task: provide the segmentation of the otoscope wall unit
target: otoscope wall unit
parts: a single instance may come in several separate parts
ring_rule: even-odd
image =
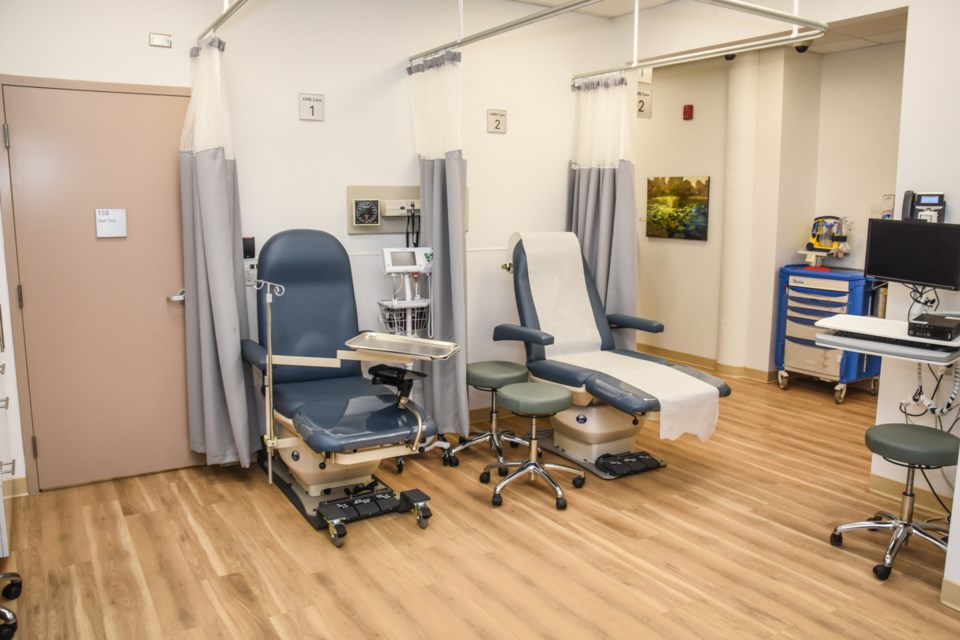
[[[347,185],[346,193],[347,233],[351,235],[366,234],[403,234],[409,229],[411,216],[420,217],[420,191],[418,186],[377,186]]]

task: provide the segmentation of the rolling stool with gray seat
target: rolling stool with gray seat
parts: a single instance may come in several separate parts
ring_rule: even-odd
[[[957,464],[960,453],[960,438],[939,429],[916,424],[894,423],[877,425],[867,430],[865,438],[867,448],[890,462],[907,468],[906,484],[902,496],[899,517],[889,512],[879,512],[866,520],[837,526],[831,535],[830,542],[835,546],[842,546],[842,533],[857,529],[885,529],[893,531],[882,562],[873,567],[873,572],[878,579],[885,580],[890,576],[893,561],[903,544],[914,535],[944,551],[947,549],[946,536],[938,537],[930,532],[948,534],[948,525],[936,523],[914,521],[913,514],[915,496],[913,492],[914,476],[917,469],[934,469]]]
[[[498,428],[497,391],[504,386],[528,381],[528,373],[525,366],[507,361],[484,361],[467,364],[467,384],[481,391],[489,391],[491,395],[490,426],[489,431],[472,438],[462,441],[454,448],[444,451],[442,461],[444,465],[457,466],[459,462],[456,454],[465,449],[484,442],[489,442],[495,452],[499,463],[504,463],[502,441],[506,441],[514,445],[530,445],[527,441],[509,432],[500,432]],[[506,467],[501,465],[501,470],[505,475]]]
[[[490,479],[490,469],[497,467],[519,467],[496,485],[492,498],[492,504],[499,507],[502,503],[501,490],[518,478],[528,474],[531,480],[538,475],[552,487],[556,495],[556,508],[563,511],[567,505],[562,489],[547,471],[552,470],[574,473],[573,487],[580,488],[585,484],[584,471],[570,466],[541,462],[537,434],[537,418],[549,417],[570,407],[572,403],[572,393],[562,386],[547,383],[523,382],[501,387],[497,393],[499,405],[519,416],[531,418],[531,425],[529,439],[529,459],[525,461],[507,461],[488,464],[480,476],[481,483],[488,483]]]

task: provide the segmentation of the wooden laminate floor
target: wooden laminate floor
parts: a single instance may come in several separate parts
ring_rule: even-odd
[[[503,507],[490,506],[491,487],[476,480],[490,453],[476,448],[463,453],[459,467],[442,467],[438,451],[408,461],[402,476],[384,463],[380,475],[397,489],[419,487],[431,495],[434,515],[427,530],[420,530],[409,512],[353,523],[342,550],[308,525],[259,469],[195,468],[54,491],[14,500],[12,554],[2,568],[23,573],[24,595],[10,605],[20,618],[19,638],[745,638],[960,638],[960,613],[938,603],[944,554],[917,541],[901,552],[890,580],[881,583],[871,575],[886,539],[882,532],[847,533],[843,548],[832,548],[827,539],[834,524],[859,519],[881,508],[897,511],[897,501],[868,493],[869,456],[862,439],[875,414],[875,398],[853,388],[843,405],[835,405],[829,385],[794,380],[791,389],[732,379],[733,396],[722,401],[717,433],[705,444],[687,436],[678,441],[661,441],[651,420],[641,432],[638,445],[668,459],[668,468],[611,482],[589,475],[584,489],[568,491],[569,509],[559,513],[543,483],[517,482],[505,491]]]

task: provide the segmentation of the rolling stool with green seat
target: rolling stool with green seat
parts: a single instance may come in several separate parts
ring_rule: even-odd
[[[511,433],[498,431],[497,391],[504,386],[528,381],[528,373],[526,367],[516,363],[504,361],[484,361],[467,364],[467,384],[479,390],[491,392],[491,403],[489,431],[461,442],[455,447],[444,452],[442,459],[444,465],[457,466],[459,462],[456,454],[465,449],[484,442],[489,442],[495,452],[499,463],[504,463],[502,441],[506,441],[514,445],[529,445],[527,441]],[[506,468],[501,465],[501,471],[505,474]]]
[[[867,520],[836,526],[829,540],[835,546],[842,546],[842,533],[857,529],[886,529],[892,532],[882,563],[874,566],[873,571],[878,580],[886,580],[890,575],[893,561],[904,543],[914,535],[932,544],[943,551],[947,549],[946,536],[940,537],[933,535],[931,531],[944,534],[948,534],[949,528],[946,524],[927,522],[917,522],[913,520],[914,498],[913,488],[915,471],[919,469],[934,469],[957,464],[960,453],[960,438],[939,429],[913,424],[894,423],[877,425],[867,430],[865,437],[867,447],[890,462],[907,468],[906,484],[902,496],[899,517],[889,512],[879,512]]]
[[[572,403],[572,393],[562,386],[547,383],[523,382],[501,387],[497,393],[499,405],[519,416],[531,418],[531,425],[529,439],[529,459],[525,461],[507,461],[488,464],[480,476],[480,482],[488,483],[490,479],[490,468],[505,467],[519,467],[495,486],[491,504],[499,507],[502,503],[501,490],[518,478],[528,474],[531,480],[538,476],[545,480],[553,489],[556,495],[556,508],[563,511],[567,505],[562,489],[548,472],[548,469],[573,473],[577,475],[573,481],[574,488],[581,488],[585,482],[584,471],[570,466],[541,462],[537,434],[537,418],[549,417],[568,408]]]

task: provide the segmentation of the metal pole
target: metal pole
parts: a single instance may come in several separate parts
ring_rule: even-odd
[[[810,31],[812,32],[802,32],[796,35],[783,36],[734,45],[722,46],[696,52],[653,57],[640,60],[633,63],[607,69],[578,74],[573,76],[573,80],[630,70],[638,67],[645,68],[656,68],[711,58],[722,55],[733,54],[760,49],[792,44],[811,40],[824,36],[823,32]]]
[[[710,4],[757,15],[763,17],[788,23],[794,25],[802,26],[826,32],[827,26],[825,23],[791,14],[777,10],[745,2],[741,0],[696,0],[699,2]]]
[[[408,57],[411,62],[415,60],[422,59],[458,46],[464,46],[540,21],[583,7],[602,1],[603,0],[574,0],[564,4],[549,8],[515,20],[448,43]]]
[[[213,22],[205,29],[197,39],[200,40],[209,35],[226,22],[238,10],[249,0],[237,0],[227,9]]]
[[[825,35],[828,27],[825,23],[737,0],[696,0],[703,3],[711,4],[793,24],[795,27],[790,35],[770,38],[732,45],[713,47],[701,51],[652,57],[642,60],[634,59],[630,64],[592,72],[578,74],[573,76],[574,80],[589,77],[630,70],[637,67],[655,68],[706,59],[718,56],[798,43],[815,39]],[[810,27],[814,31],[797,32],[796,26]]]

